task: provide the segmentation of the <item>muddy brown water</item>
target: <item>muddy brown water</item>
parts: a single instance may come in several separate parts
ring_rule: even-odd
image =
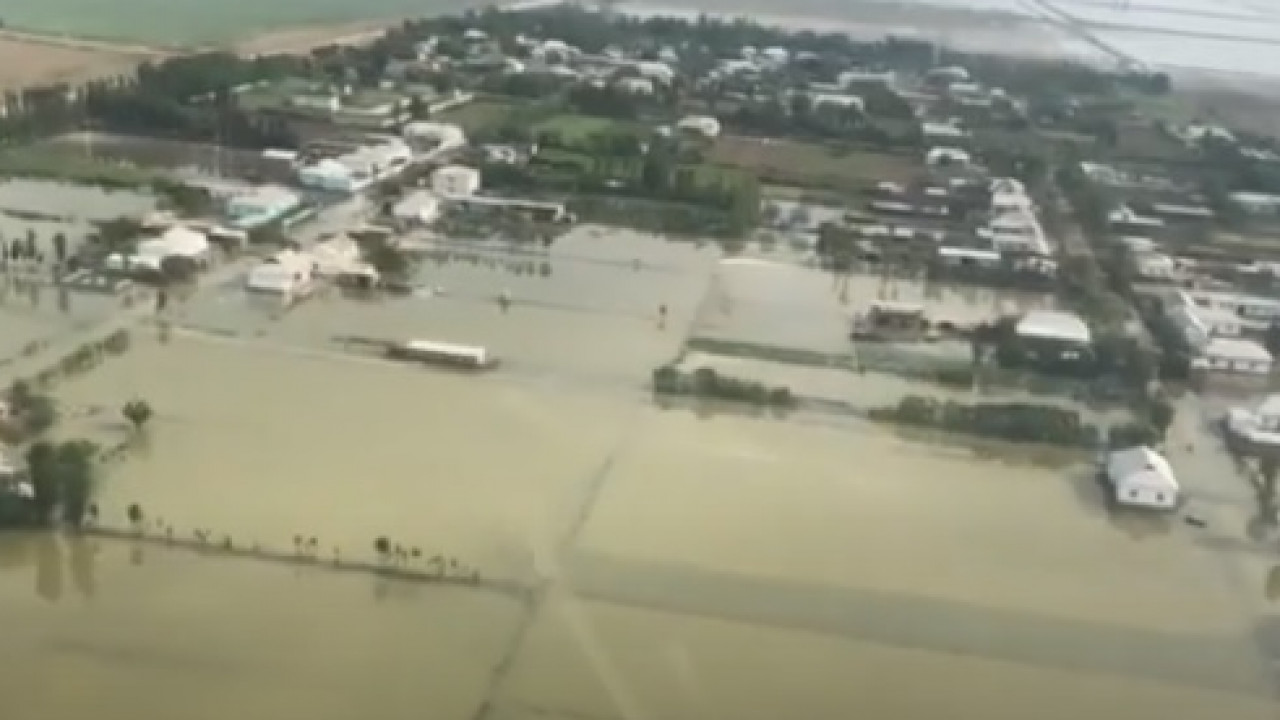
[[[1140,533],[1107,512],[1085,468],[981,461],[969,449],[922,446],[872,426],[658,408],[636,378],[679,345],[678,333],[658,329],[643,311],[653,303],[628,263],[595,265],[562,257],[569,282],[623,289],[593,310],[518,303],[507,316],[485,301],[455,295],[387,308],[321,301],[231,335],[181,329],[166,343],[140,338],[133,351],[59,388],[69,418],[59,432],[111,442],[126,436],[117,411],[126,398],[146,397],[158,411],[146,442],[105,474],[99,496],[105,522],[124,527],[127,505],[141,503],[154,533],[168,527],[288,551],[295,535],[316,536],[319,554],[371,560],[378,535],[531,588],[532,599],[480,588],[448,587],[102,539],[0,535],[0,595],[6,652],[0,662],[0,718],[73,718],[620,718],[936,717],[967,718],[1274,718],[1269,668],[1252,641],[1255,619],[1209,555],[1179,523],[1153,523]],[[511,364],[485,376],[439,372],[343,353],[324,338],[364,319],[382,332],[467,331],[469,340],[508,346]],[[673,324],[693,322],[701,259],[672,271]],[[200,311],[234,329],[237,313],[214,298]],[[539,291],[535,275],[518,289],[528,299]]]

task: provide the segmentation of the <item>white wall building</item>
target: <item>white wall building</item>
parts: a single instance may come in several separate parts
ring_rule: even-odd
[[[287,250],[275,255],[252,269],[247,276],[246,287],[252,291],[279,295],[289,299],[305,295],[311,289],[316,269],[314,259],[308,254]]]
[[[962,149],[951,147],[934,147],[927,151],[925,158],[926,164],[932,166],[968,166],[972,159],[969,153]]]
[[[1106,474],[1118,503],[1131,506],[1163,510],[1174,509],[1178,503],[1180,488],[1169,462],[1160,454],[1148,447],[1142,446],[1109,452],[1106,464]]]
[[[711,139],[718,137],[721,132],[721,124],[716,118],[708,116],[686,116],[677,123],[677,128],[683,131],[703,136],[704,138]]]
[[[1032,311],[1027,313],[1020,319],[1015,328],[1015,333],[1020,339],[1043,340],[1087,347],[1091,342],[1091,333],[1087,324],[1079,317],[1071,313],[1047,311]]]
[[[440,199],[434,194],[425,190],[420,190],[407,195],[394,205],[392,209],[392,214],[396,221],[406,226],[417,226],[428,225],[436,221],[440,217],[441,211]]]
[[[853,109],[861,113],[865,113],[865,101],[860,96],[849,94],[823,93],[812,93],[810,97],[814,109],[824,108],[844,110]]]
[[[313,164],[300,169],[298,175],[300,183],[306,187],[330,192],[347,193],[355,192],[358,188],[358,183],[352,172],[344,163],[332,158],[324,158]]]
[[[1214,337],[1201,349],[1200,356],[1191,364],[1194,371],[1225,373],[1258,377],[1264,377],[1270,374],[1273,366],[1273,357],[1260,343],[1247,339],[1223,337]]]
[[[413,159],[413,150],[400,140],[388,140],[377,144],[364,146],[335,158],[324,158],[313,164],[301,168],[298,173],[299,181],[306,187],[330,192],[351,193],[361,190],[372,184],[402,172]]]
[[[647,78],[641,77],[626,77],[618,80],[617,87],[624,92],[635,95],[652,95],[655,90],[653,81]]]
[[[674,70],[667,64],[663,62],[651,61],[636,62],[635,67],[641,78],[647,79],[654,82],[658,82],[669,85],[674,81],[676,74]]]
[[[452,124],[431,122],[412,122],[405,125],[402,131],[404,137],[410,144],[431,144],[440,149],[463,147],[468,142],[465,133],[461,127]]]
[[[359,276],[376,283],[378,272],[362,260],[359,245],[351,238],[343,234],[315,245],[306,253],[298,253],[310,257],[312,276],[333,278]],[[300,257],[297,264],[305,264],[304,260]]]
[[[1230,313],[1178,303],[1168,309],[1167,316],[1181,331],[1184,339],[1189,347],[1198,351],[1204,348],[1214,337],[1240,337],[1243,328],[1239,317]]]
[[[1163,253],[1148,251],[1133,253],[1134,272],[1142,279],[1152,281],[1174,281],[1181,278],[1182,274],[1176,260],[1170,256]]]
[[[1238,407],[1230,410],[1225,418],[1226,430],[1253,443],[1275,445],[1280,445],[1280,394],[1270,394],[1253,407]]]
[[[1224,292],[1201,290],[1189,290],[1180,293],[1179,300],[1185,304],[1235,315],[1241,318],[1246,326],[1256,330],[1263,330],[1274,321],[1280,318],[1280,301],[1274,298],[1231,292]]]
[[[236,228],[253,228],[280,218],[293,211],[301,205],[302,199],[297,193],[285,187],[277,185],[261,185],[235,194],[228,198],[225,211],[231,225]]]
[[[481,175],[479,170],[471,167],[455,165],[438,168],[431,176],[431,186],[435,193],[446,198],[453,197],[465,197],[473,195],[478,191],[481,185]]]

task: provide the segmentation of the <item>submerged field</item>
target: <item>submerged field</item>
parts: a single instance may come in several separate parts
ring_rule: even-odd
[[[112,410],[130,398],[146,397],[158,411],[145,440],[107,471],[98,494],[105,524],[125,526],[125,507],[140,503],[151,534],[190,538],[197,528],[237,545],[289,552],[296,536],[317,537],[317,556],[372,562],[379,535],[428,555],[443,554],[506,584],[446,586],[114,539],[0,538],[0,599],[15,628],[6,641],[21,662],[0,672],[5,718],[95,717],[295,717],[471,720],[839,717],[1066,718],[1105,714],[1134,718],[1272,718],[1272,682],[1256,639],[1267,630],[1242,586],[1223,582],[1218,561],[1177,518],[1128,517],[1110,513],[1086,463],[983,459],[970,450],[922,445],[855,418],[801,412],[789,417],[656,404],[646,386],[647,370],[676,356],[683,338],[701,324],[711,277],[724,269],[711,249],[585,228],[542,253],[492,247],[442,249],[424,271],[432,293],[375,303],[321,296],[285,313],[248,300],[234,282],[200,296],[181,313],[171,338],[139,333],[130,353],[59,386],[65,433],[115,443],[127,432]],[[401,365],[341,348],[331,336],[353,333],[382,337],[429,337],[487,345],[505,361],[488,375],[457,374]],[[505,288],[514,300],[505,314],[492,299]],[[668,327],[655,322],[659,302],[670,304]],[[758,277],[737,292],[772,292]],[[77,692],[63,692],[47,678],[70,678]]]

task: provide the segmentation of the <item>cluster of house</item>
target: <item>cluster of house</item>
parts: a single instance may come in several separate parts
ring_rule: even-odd
[[[1272,355],[1260,340],[1280,316],[1280,300],[1234,292],[1174,289],[1164,305],[1166,315],[1181,332],[1188,348],[1194,353],[1193,369],[1216,373],[1225,373],[1262,378],[1269,376],[1273,366]]]
[[[322,191],[347,194],[361,191],[376,183],[395,176],[407,168],[414,158],[413,150],[400,139],[387,139],[367,144],[362,144],[335,156],[324,157],[301,165],[297,172],[299,182],[305,187]]]
[[[979,236],[990,240],[992,250],[998,253],[1047,256],[1053,254],[1035,211],[1034,205],[1022,182],[1014,178],[994,178],[990,184],[991,201],[989,224],[978,231]]]
[[[362,259],[358,244],[350,237],[340,235],[318,243],[305,250],[283,249],[249,271],[245,284],[249,290],[278,296],[288,302],[308,295],[320,280],[331,280],[354,285],[372,286],[378,279],[378,272]]]

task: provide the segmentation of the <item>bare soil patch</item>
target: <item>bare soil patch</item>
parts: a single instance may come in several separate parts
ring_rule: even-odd
[[[95,80],[132,73],[142,62],[164,56],[161,51],[131,46],[115,47],[105,43],[22,35],[14,33],[0,33],[0,90],[11,90],[39,84],[64,83],[75,85]]]

